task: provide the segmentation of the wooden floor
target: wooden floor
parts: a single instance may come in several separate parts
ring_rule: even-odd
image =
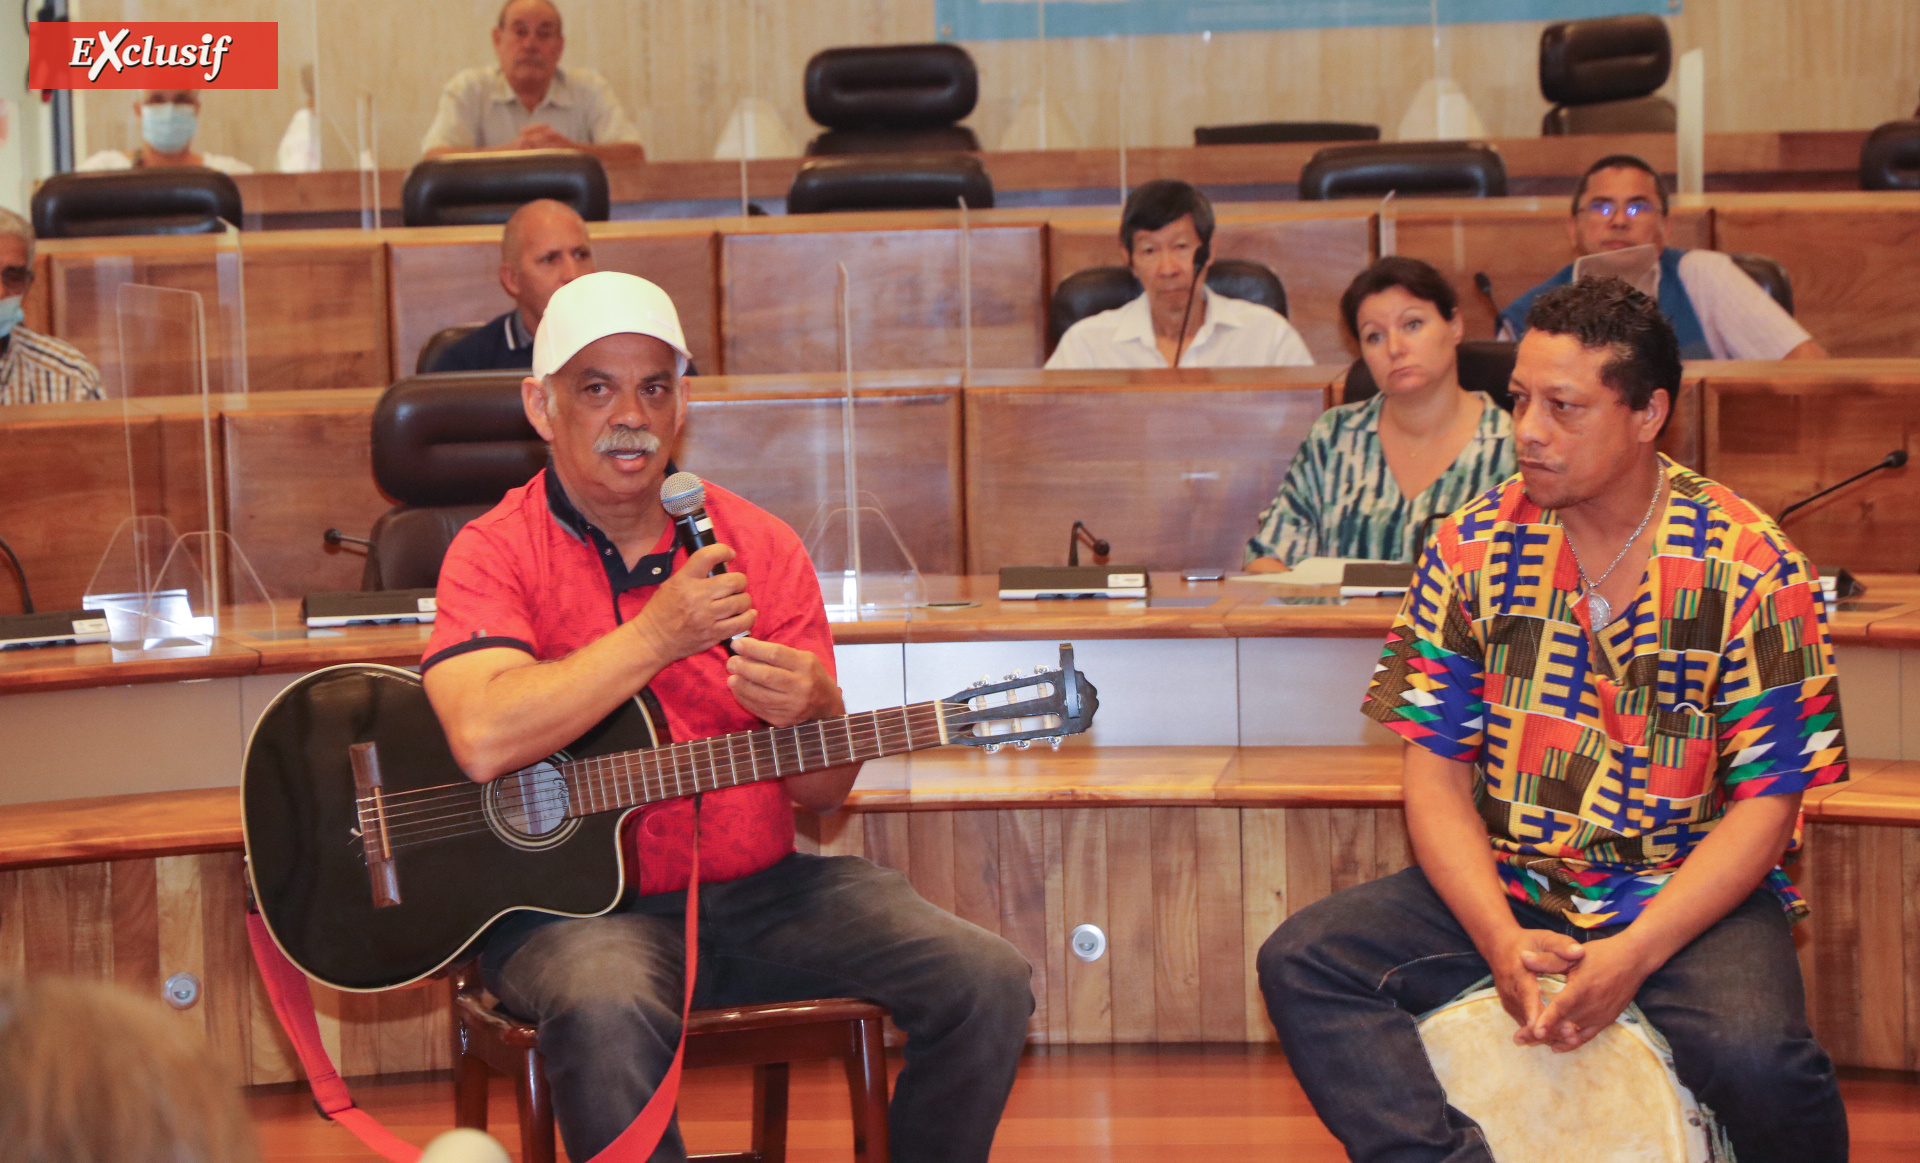
[[[1036,1052],[1024,1063],[992,1154],[997,1163],[1128,1163],[1199,1157],[1227,1158],[1251,1148],[1254,1157],[1301,1163],[1336,1163],[1345,1156],[1312,1112],[1281,1054],[1265,1046],[1080,1048]],[[1920,1149],[1920,1083],[1908,1078],[1854,1076],[1842,1080],[1850,1117],[1854,1163],[1909,1163]],[[249,1096],[265,1159],[321,1163],[372,1158],[348,1133],[318,1119],[306,1094],[277,1089]],[[789,1158],[795,1163],[843,1163],[852,1156],[844,1077],[832,1063],[795,1066]],[[680,1107],[684,1134],[694,1152],[745,1149],[750,1081],[746,1070],[707,1070],[688,1074]],[[450,1080],[357,1085],[356,1100],[404,1137],[423,1145],[452,1121]],[[519,1153],[511,1087],[504,1078],[495,1082],[492,1129],[517,1159]]]

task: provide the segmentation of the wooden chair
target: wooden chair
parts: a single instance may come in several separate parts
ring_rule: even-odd
[[[885,1010],[870,1002],[845,998],[694,1011],[689,1018],[685,1068],[750,1065],[754,1068],[752,1139],[749,1151],[692,1156],[713,1163],[782,1163],[785,1157],[790,1062],[829,1058],[843,1058],[851,1095],[855,1159],[863,1163],[884,1163],[888,1156],[888,1079],[882,1033]],[[554,1116],[535,1027],[500,1012],[480,982],[477,965],[469,961],[452,969],[456,1125],[486,1130],[490,1074],[506,1074],[515,1080],[521,1139],[521,1163],[555,1163]]]

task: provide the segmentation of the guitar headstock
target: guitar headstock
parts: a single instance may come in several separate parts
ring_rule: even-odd
[[[1026,750],[1034,740],[1046,739],[1056,750],[1064,736],[1088,730],[1098,705],[1097,689],[1074,667],[1072,645],[1062,643],[1058,666],[1009,675],[999,682],[982,681],[944,700],[944,719],[952,743],[984,747],[991,753],[1007,743]]]

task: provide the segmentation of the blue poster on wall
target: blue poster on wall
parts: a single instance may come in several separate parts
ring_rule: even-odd
[[[943,42],[1035,38],[1043,34],[1048,38],[1307,29],[1393,25],[1457,24],[1512,21],[1567,20],[1626,14],[1679,15],[1682,0],[1046,0],[935,0],[936,33]]]

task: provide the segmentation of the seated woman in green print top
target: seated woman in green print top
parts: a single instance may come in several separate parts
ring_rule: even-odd
[[[1282,572],[1310,556],[1413,561],[1419,529],[1430,515],[1446,515],[1509,477],[1515,470],[1511,420],[1485,393],[1463,391],[1458,379],[1456,347],[1464,335],[1453,289],[1445,277],[1424,261],[1399,256],[1382,259],[1356,277],[1341,298],[1342,314],[1380,391],[1370,399],[1329,409],[1318,419],[1294,457],[1277,495],[1261,516],[1246,553],[1250,572]]]

